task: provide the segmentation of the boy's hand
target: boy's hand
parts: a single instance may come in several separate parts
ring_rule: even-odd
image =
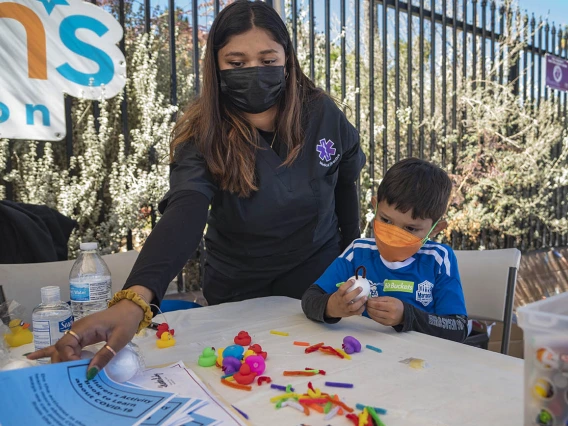
[[[399,299],[386,296],[374,297],[369,299],[367,303],[367,311],[370,317],[375,321],[386,326],[395,326],[401,324],[404,318],[404,305]]]
[[[354,299],[361,293],[362,289],[359,287],[348,293],[347,292],[354,283],[353,279],[342,284],[334,294],[328,299],[325,314],[328,318],[342,318],[356,315],[360,315],[364,312],[367,299],[367,297],[363,297],[355,302]]]

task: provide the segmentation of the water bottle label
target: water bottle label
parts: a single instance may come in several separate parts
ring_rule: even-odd
[[[71,315],[70,317],[62,321],[59,321],[58,326],[59,324],[59,330],[60,332],[64,332],[71,329],[72,323],[73,325],[73,319]]]
[[[106,302],[110,296],[110,280],[87,283],[70,283],[70,299],[74,302],[97,302],[102,301]]]
[[[50,325],[49,321],[34,320],[33,325],[34,345],[36,350],[49,346],[52,344]]]
[[[70,300],[78,302],[89,302],[89,284],[70,284]]]

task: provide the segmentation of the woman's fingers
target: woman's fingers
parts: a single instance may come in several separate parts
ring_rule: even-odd
[[[27,354],[27,358],[31,360],[35,360],[46,357],[50,357],[51,359],[52,355],[56,352],[55,346],[53,345],[38,350],[33,352],[28,355]]]

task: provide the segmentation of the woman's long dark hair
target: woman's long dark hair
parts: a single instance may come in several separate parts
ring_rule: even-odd
[[[274,40],[283,46],[286,57],[285,69],[287,73],[286,88],[279,102],[276,125],[279,141],[288,147],[288,155],[284,163],[285,167],[291,165],[297,158],[303,145],[302,116],[302,107],[314,97],[322,93],[303,72],[300,67],[286,26],[276,11],[270,6],[260,1],[237,0],[222,10],[213,22],[208,38],[203,67],[203,85],[200,97],[190,105],[174,126],[170,148],[170,161],[175,161],[175,154],[184,143],[195,143],[200,152],[204,157],[208,167],[221,189],[246,197],[258,189],[256,184],[255,167],[256,151],[260,148],[258,132],[245,118],[243,114],[228,102],[220,103],[220,94],[217,58],[218,51],[226,45],[231,37],[248,31],[255,27],[267,31]]]

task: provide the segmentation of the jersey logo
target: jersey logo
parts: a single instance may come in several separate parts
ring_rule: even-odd
[[[328,167],[336,162],[339,157],[339,154],[334,160],[333,158],[336,154],[336,150],[334,147],[334,142],[331,140],[326,140],[325,138],[320,140],[318,145],[316,146],[316,150],[319,154],[320,161],[320,165],[325,166],[323,167]]]
[[[428,281],[425,281],[419,284],[418,283],[418,288],[416,294],[416,301],[420,302],[423,306],[427,306],[431,303],[433,299],[432,292],[434,285]]]
[[[384,280],[384,292],[397,292],[414,293],[414,282],[409,281],[395,280]]]
[[[380,283],[375,283],[369,280],[370,284],[370,292],[369,297],[373,298],[374,297],[379,297],[379,291],[378,287],[381,286],[385,287],[384,286],[384,284]]]

